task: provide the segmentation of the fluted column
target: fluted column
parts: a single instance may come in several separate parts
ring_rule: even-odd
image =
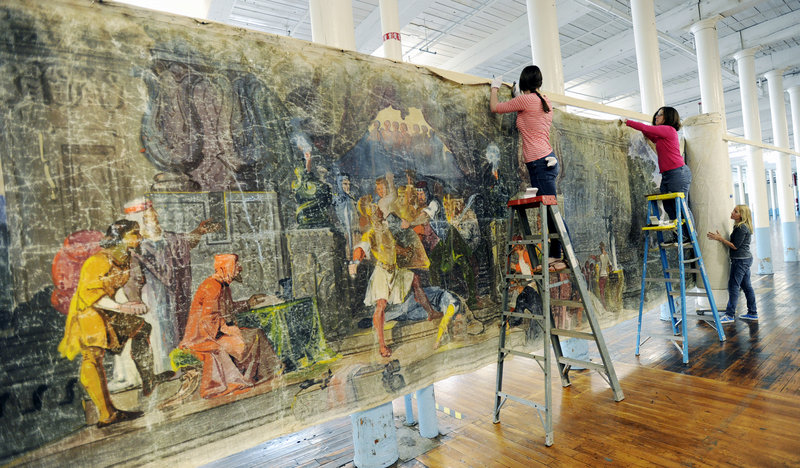
[[[661,66],[654,8],[654,0],[631,0],[631,8],[640,91],[642,112],[649,115],[654,114],[656,110],[664,105],[664,97]]]
[[[796,218],[794,206],[794,194],[792,178],[791,162],[788,154],[779,151],[776,172],[777,201],[781,224],[784,260],[789,263],[798,261],[797,249],[798,245],[798,238]],[[772,70],[765,74],[768,84],[774,146],[789,149],[788,134],[782,75],[784,70]]]
[[[773,274],[773,270],[767,189],[762,149],[758,147],[748,146],[748,191],[750,195],[749,203],[753,216],[754,233],[756,247],[755,251],[759,274]],[[738,52],[733,56],[736,60],[739,79],[745,139],[762,143],[762,131],[760,121],[754,57],[757,48],[750,48]]]
[[[527,0],[527,7],[532,53],[532,63],[541,69],[543,77],[542,89],[564,95],[564,82],[562,61],[555,1],[551,0]]]

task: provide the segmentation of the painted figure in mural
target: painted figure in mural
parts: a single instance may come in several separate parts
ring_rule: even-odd
[[[688,202],[690,184],[692,179],[692,174],[681,153],[680,139],[678,133],[681,127],[678,111],[671,107],[660,107],[652,118],[652,126],[629,120],[624,121],[626,125],[642,132],[646,138],[655,144],[659,170],[662,177],[660,187],[660,193],[666,193],[683,192]],[[674,203],[670,201],[662,205],[669,219],[676,219],[676,208]],[[684,224],[684,239],[689,237],[688,225]]]
[[[356,208],[356,200],[351,191],[351,181],[349,175],[345,174],[339,174],[336,179],[336,192],[333,196],[333,202],[334,210],[344,232],[346,243],[346,254],[348,258],[351,256],[354,242],[354,236],[356,236],[359,228],[358,221],[358,216]]]
[[[599,247],[601,252],[598,259],[599,273],[598,284],[599,296],[603,305],[605,306],[605,289],[611,268],[610,259],[603,242],[600,242]]]
[[[210,219],[202,221],[193,231],[186,233],[176,233],[162,230],[158,216],[150,199],[138,198],[125,205],[124,210],[126,218],[140,223],[143,240],[138,252],[134,252],[131,264],[131,278],[125,290],[129,299],[143,302],[148,308],[148,312],[143,318],[152,325],[151,342],[157,371],[167,370],[171,368],[169,354],[178,344],[185,331],[192,297],[191,250],[197,246],[204,235],[218,231],[223,226]]]
[[[462,231],[470,237],[479,235],[479,229],[474,212],[470,209],[465,209],[463,199],[457,199],[446,195],[444,199],[444,205],[449,227],[443,240],[437,244],[430,254],[431,263],[430,272],[430,280],[432,284],[437,286],[443,284],[449,289],[446,280],[452,275],[459,274],[466,284],[468,295],[468,305],[472,307],[477,304],[476,274],[477,265],[473,256],[473,250],[463,236]],[[473,195],[470,200],[475,200]]]
[[[742,320],[757,321],[758,317],[755,294],[750,281],[750,268],[753,262],[753,257],[750,250],[750,246],[753,230],[751,211],[747,205],[742,204],[735,206],[730,216],[735,225],[728,241],[718,231],[706,233],[709,239],[718,241],[728,247],[730,256],[730,270],[728,284],[728,301],[724,316],[719,318],[721,323],[733,323],[740,290],[744,291],[747,303],[747,313],[739,316]]]
[[[359,200],[359,212],[370,220],[371,227],[362,237],[362,241],[356,245],[353,254],[353,262],[349,266],[350,275],[355,277],[358,265],[363,260],[375,259],[375,266],[369,282],[364,301],[366,306],[374,306],[373,323],[378,336],[380,352],[383,357],[391,357],[391,351],[386,345],[384,336],[385,312],[388,305],[404,303],[412,289],[416,302],[421,305],[427,314],[427,319],[432,320],[442,317],[442,313],[433,309],[428,298],[421,286],[419,278],[409,269],[398,265],[398,246],[381,209],[380,204],[372,203],[370,195]]]
[[[296,218],[299,226],[305,228],[329,226],[327,211],[331,201],[331,190],[329,185],[321,180],[312,172],[311,153],[311,146],[303,136],[298,135],[294,139],[298,147],[304,154],[305,166],[294,170],[296,179],[290,183],[292,191],[298,204],[296,211]]]
[[[403,222],[413,219],[417,215],[416,206],[418,200],[413,185],[413,177],[407,173],[408,184],[395,189],[394,176],[390,171],[385,176],[376,180],[375,188],[376,194],[380,198],[376,203],[381,209],[382,216],[398,247],[396,260],[398,267],[415,270],[428,270],[430,261],[420,236],[409,226],[403,227]],[[372,221],[369,217],[362,214],[363,218],[367,219],[371,227]]]
[[[431,221],[435,219],[440,210],[439,203],[435,200],[429,200],[427,186],[427,182],[421,181],[414,183],[409,174],[409,183],[406,188],[406,196],[410,199],[407,205],[410,209],[407,217],[404,217],[401,222],[402,229],[411,229],[418,235],[424,246],[427,252],[432,251],[439,242],[439,238],[431,226]]]
[[[116,222],[109,227],[101,245],[102,249],[87,259],[82,266],[78,287],[72,299],[66,323],[64,336],[58,348],[62,355],[71,360],[80,352],[82,359],[79,379],[98,410],[98,428],[141,416],[142,412],[118,410],[112,403],[107,385],[103,359],[106,350],[116,353],[120,353],[126,342],[131,339],[131,353],[142,380],[142,394],[148,397],[157,384],[174,376],[173,371],[155,374],[152,355],[149,342],[150,325],[140,317],[147,311],[146,306],[140,302],[128,301],[120,290],[129,280],[131,253],[138,248],[142,240],[138,223],[123,219]]]
[[[280,373],[281,363],[262,330],[237,327],[236,314],[254,307],[266,297],[260,294],[253,295],[247,301],[233,301],[230,286],[233,281],[240,281],[242,268],[235,253],[214,256],[214,274],[200,284],[192,302],[185,334],[180,347],[188,350],[204,363],[199,394],[205,399],[224,395],[241,393],[250,389],[258,382],[268,381]]]
[[[492,112],[501,113],[517,112],[516,124],[522,138],[524,159],[529,173],[531,187],[538,188],[538,195],[557,195],[556,183],[559,172],[559,163],[549,141],[553,115],[549,100],[538,90],[542,85],[542,74],[540,68],[532,64],[522,70],[519,80],[519,88],[521,93],[509,101],[501,103],[498,100],[498,90],[502,83],[502,77],[495,78],[491,85],[490,108]],[[561,243],[557,238],[550,241],[549,264],[554,271],[567,267],[561,260],[562,254]],[[554,223],[548,217],[548,229],[553,233],[556,229]]]
[[[515,304],[509,309],[513,312],[515,311],[522,312],[527,309],[532,313],[541,313],[542,309],[542,304],[540,296],[535,288],[537,287],[535,281],[516,280],[512,280],[510,291],[512,295],[509,299],[509,304]],[[518,275],[533,275],[533,266],[528,251],[524,245],[518,244],[513,247],[510,255],[509,262],[510,268]],[[518,317],[509,317],[509,326],[519,326],[522,322],[522,318]],[[518,235],[514,235],[513,240],[518,241],[523,238]]]

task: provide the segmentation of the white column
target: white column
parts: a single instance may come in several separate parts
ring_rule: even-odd
[[[383,39],[384,53],[384,57],[393,60],[398,61],[402,61],[402,53],[399,18],[398,0],[380,0],[379,2]]]
[[[691,207],[694,217],[698,238],[710,284],[717,307],[724,308],[727,301],[727,284],[730,266],[728,249],[719,243],[708,239],[704,234],[710,231],[730,232],[730,213],[734,206],[733,186],[727,144],[723,139],[724,134],[721,114],[711,113],[686,118],[683,122],[683,131],[686,141],[686,149],[693,178],[690,189]],[[698,307],[704,307],[703,301],[699,301]],[[697,285],[702,288],[702,284]]]
[[[741,164],[737,168],[738,200],[738,204],[745,204],[744,186],[743,167]]]
[[[775,210],[776,210],[774,200],[773,183],[771,170],[766,169],[765,174],[765,181],[767,189],[768,195],[768,199],[767,201],[769,213],[770,217],[774,216]]]
[[[785,153],[777,153],[778,160],[777,167],[777,199],[781,223],[784,259],[787,262],[794,262],[798,261],[797,249],[798,245],[798,237],[795,210],[791,163],[789,155]],[[782,75],[784,70],[773,70],[765,73],[768,83],[774,145],[778,147],[788,149],[789,145]]]
[[[532,53],[532,63],[540,68],[543,76],[543,82],[542,89],[564,95],[564,80],[555,0],[527,0],[527,7]]]
[[[748,192],[750,196],[749,203],[753,216],[754,231],[756,248],[754,252],[757,258],[759,274],[773,274],[770,228],[769,223],[769,206],[762,148],[748,146]],[[734,56],[737,62],[737,68],[739,79],[745,138],[761,143],[762,139],[754,59],[757,48],[751,48],[737,52]]]
[[[649,115],[654,114],[656,110],[664,105],[664,98],[662,76],[654,7],[654,0],[631,0],[631,8],[640,91],[642,112]]]
[[[780,215],[780,206],[778,202],[777,178],[776,173],[776,169],[771,169],[769,172],[769,181],[771,189],[772,205],[773,218],[777,220]]]
[[[355,43],[355,35],[351,0],[309,0],[309,9],[312,31],[312,41],[318,43],[341,49],[356,50]]]
[[[800,152],[800,84],[787,89],[790,97],[790,105],[792,121],[793,137],[794,145],[793,150]],[[795,165],[798,177],[796,187],[798,195],[798,199],[800,200],[800,157],[795,156]]]
[[[704,113],[718,112],[724,116],[725,112],[721,73],[721,65],[716,24],[722,16],[716,16],[698,22],[692,25],[690,29],[695,38],[695,44],[697,56],[702,108]],[[727,129],[724,119],[723,124]]]

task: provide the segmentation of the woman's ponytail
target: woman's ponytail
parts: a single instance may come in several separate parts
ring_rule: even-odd
[[[536,90],[534,92],[540,99],[542,103],[542,107],[545,113],[549,113],[551,109],[550,108],[546,101],[539,92],[540,91]]]

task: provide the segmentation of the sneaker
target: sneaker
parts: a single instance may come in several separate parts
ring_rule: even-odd
[[[719,318],[719,320],[721,324],[726,324],[733,323],[736,321],[735,320],[734,316],[728,315],[726,314]]]
[[[743,314],[739,315],[739,318],[744,320],[753,321],[758,321],[758,317],[757,314],[756,314],[746,313],[748,314]]]

